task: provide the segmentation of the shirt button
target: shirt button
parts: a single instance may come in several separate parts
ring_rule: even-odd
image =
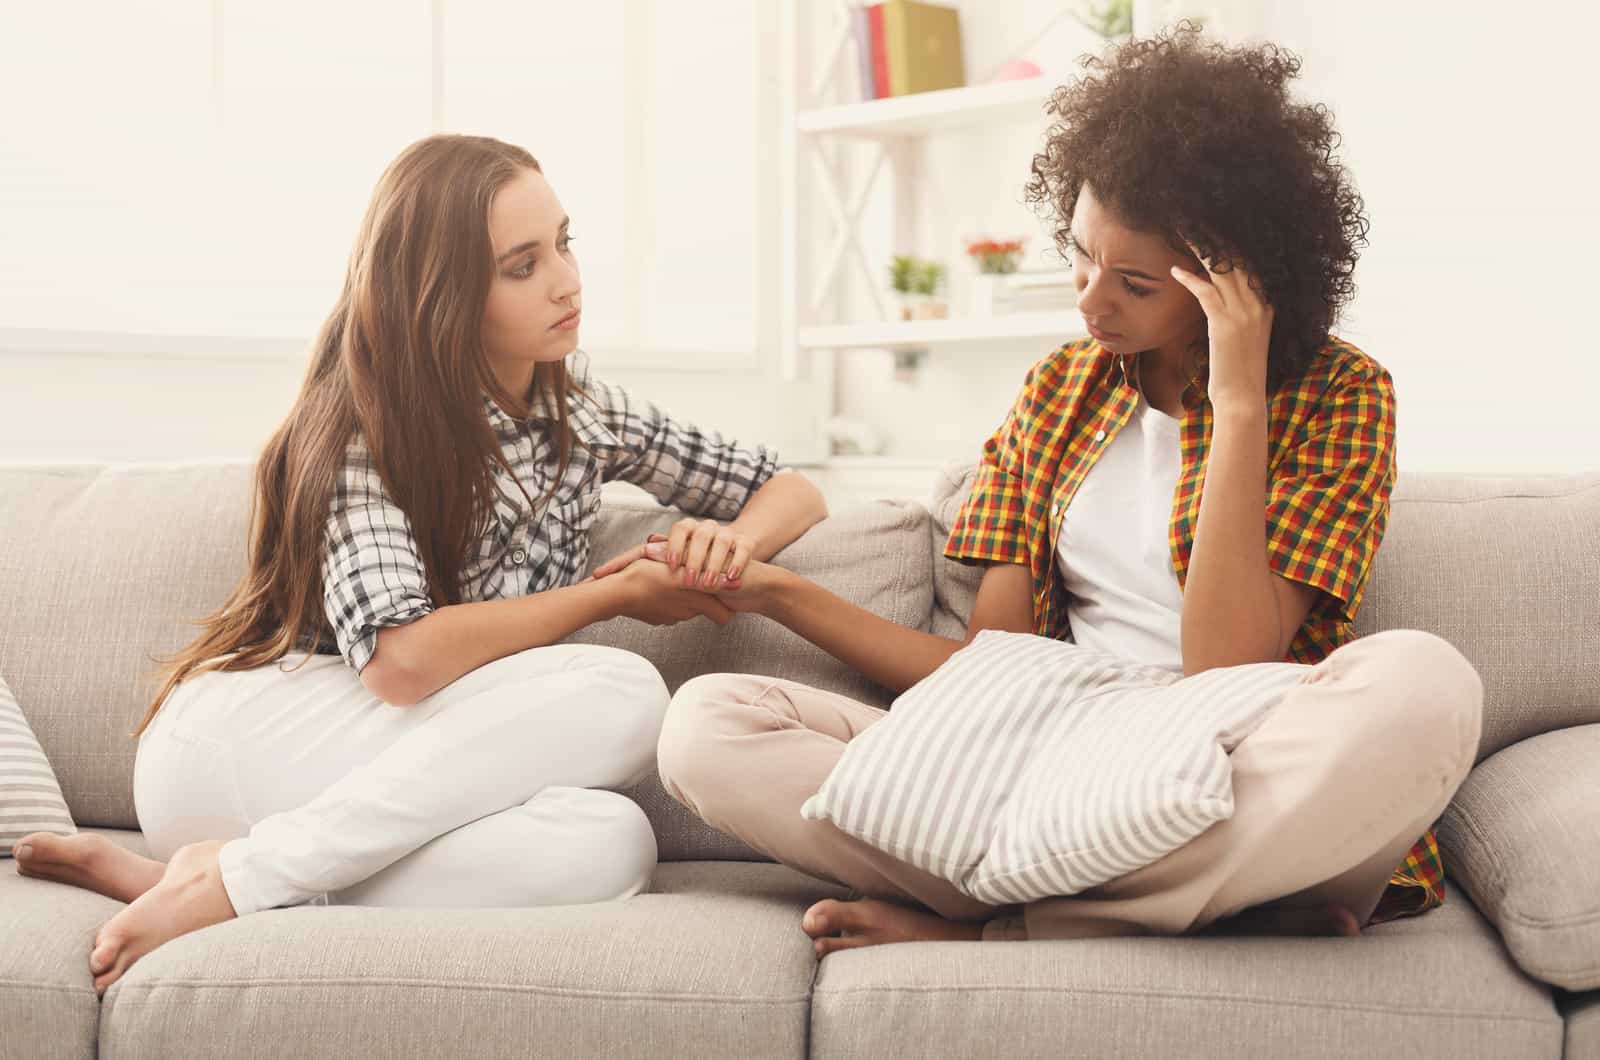
[[[1097,430],[1094,437],[1096,442],[1104,441],[1106,437],[1106,431],[1102,429],[1101,430]]]
[[[527,554],[525,550],[519,548],[514,550],[511,556],[513,563],[520,565],[524,563],[527,558]]]

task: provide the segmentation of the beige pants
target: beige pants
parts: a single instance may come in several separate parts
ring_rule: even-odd
[[[965,895],[953,886],[843,833],[830,822],[802,819],[799,807],[821,787],[849,741],[887,713],[837,694],[782,680],[744,675],[708,675],[684,684],[670,704],[659,747],[659,768],[667,791],[707,822],[782,863],[873,897],[920,903],[951,920],[985,920],[986,940],[1190,932],[1250,907],[1277,900],[1287,906],[1338,902],[1365,923],[1412,844],[1438,818],[1475,761],[1481,726],[1482,685],[1472,666],[1448,643],[1428,633],[1392,630],[1347,644],[1316,666],[1300,666],[1305,678],[1231,755],[1235,813],[1183,847],[1135,872],[1073,896],[1037,901],[1019,909],[995,909]]]

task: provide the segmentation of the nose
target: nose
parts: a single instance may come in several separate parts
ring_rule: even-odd
[[[557,255],[555,259],[559,272],[554,280],[551,292],[552,298],[557,301],[564,301],[574,298],[581,292],[582,286],[580,272],[576,261]]]
[[[1075,285],[1079,293],[1078,308],[1083,316],[1095,322],[1097,326],[1112,313],[1115,303],[1107,288],[1107,278],[1104,270],[1079,265],[1075,271]]]

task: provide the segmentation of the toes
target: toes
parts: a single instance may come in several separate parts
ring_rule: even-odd
[[[89,965],[91,973],[97,975],[103,974],[113,966],[122,948],[121,940],[113,936],[107,936],[102,932],[96,939],[96,943],[90,954]]]
[[[814,939],[838,933],[842,926],[838,921],[838,911],[843,904],[835,900],[829,899],[818,902],[808,909],[802,919],[803,930]]]
[[[120,979],[133,962],[131,958],[122,955],[110,969],[101,974],[97,975],[94,981],[94,987],[97,993],[103,995],[108,988]]]
[[[1342,937],[1354,937],[1361,935],[1361,926],[1353,912],[1343,906],[1335,905],[1330,907],[1333,920],[1333,934]]]

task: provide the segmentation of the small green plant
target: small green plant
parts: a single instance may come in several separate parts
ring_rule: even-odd
[[[914,293],[926,296],[933,296],[940,291],[947,272],[946,266],[938,262],[923,259],[919,264],[912,282]]]
[[[897,255],[892,260],[890,268],[891,285],[894,290],[903,294],[914,293],[914,284],[920,268],[920,259],[909,255]]]
[[[1104,7],[1093,3],[1089,7],[1089,18],[1073,15],[1080,23],[1108,40],[1130,36],[1133,30],[1133,0],[1108,0]]]

